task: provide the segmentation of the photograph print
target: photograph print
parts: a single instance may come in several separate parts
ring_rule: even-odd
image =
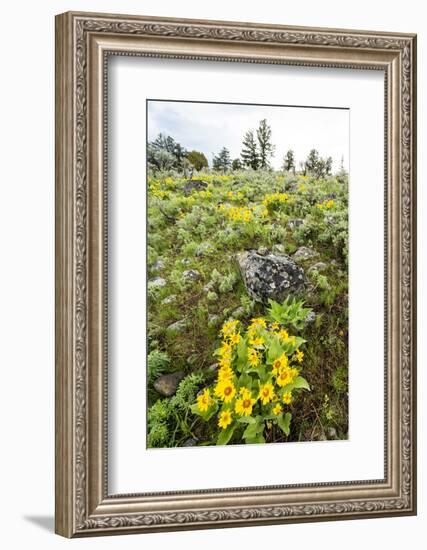
[[[146,367],[147,393],[147,448],[161,448],[348,440],[348,233],[349,109],[328,107],[218,103],[152,99],[147,102],[147,360]]]

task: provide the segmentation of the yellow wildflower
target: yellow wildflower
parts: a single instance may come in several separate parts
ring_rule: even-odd
[[[251,320],[251,324],[250,328],[266,328],[266,320],[263,318],[254,318],[252,319]]]
[[[281,356],[274,361],[272,366],[273,374],[277,376],[281,371],[282,370],[288,366],[288,360],[287,355],[283,353]]]
[[[249,343],[253,346],[261,346],[264,344],[265,340],[261,337],[254,337],[249,339]]]
[[[248,416],[252,414],[252,410],[253,406],[256,401],[256,400],[251,398],[250,395],[248,396],[242,397],[236,400],[235,408],[235,412],[240,415],[243,416]]]
[[[279,386],[282,387],[292,383],[298,375],[298,370],[294,368],[290,368],[288,367],[283,369],[282,369],[277,376],[276,381]]]
[[[230,403],[235,395],[236,391],[235,387],[233,383],[228,377],[224,379],[219,379],[215,387],[215,395],[221,399],[226,403]]]
[[[206,412],[208,409],[212,401],[209,390],[208,388],[205,388],[202,394],[197,397],[197,401],[199,410],[202,412]]]
[[[246,399],[251,398],[251,391],[247,388],[243,386],[243,387],[240,388],[239,393],[243,399]]]
[[[219,416],[218,425],[221,429],[226,429],[229,424],[231,424],[232,420],[232,416],[230,411],[228,410],[222,410]]]
[[[304,352],[298,349],[297,349],[294,355],[294,359],[299,363],[302,363],[304,356]]]
[[[233,377],[233,371],[230,366],[224,365],[223,367],[222,365],[218,372],[218,381],[222,381],[229,380]]]
[[[279,403],[278,402],[272,410],[273,414],[278,415],[282,412],[283,409]]]
[[[292,393],[290,392],[285,392],[283,395],[283,402],[286,404],[290,404],[292,401]]]
[[[270,383],[266,383],[260,387],[259,396],[261,400],[263,405],[264,405],[268,404],[272,399],[273,401],[274,393],[274,388],[272,384]]]
[[[275,332],[280,330],[280,326],[278,322],[273,322],[272,324],[271,322],[270,329],[271,331]]]
[[[226,337],[235,332],[235,330],[239,322],[238,320],[231,320],[223,324],[221,331],[224,337]]]
[[[238,333],[234,333],[229,336],[229,341],[231,345],[235,345],[239,343],[241,338],[240,334]]]
[[[257,366],[259,363],[259,355],[257,351],[253,348],[249,348],[247,352],[247,357],[249,364],[253,367]]]
[[[281,329],[278,334],[281,339],[286,342],[289,340],[289,335],[286,329]]]

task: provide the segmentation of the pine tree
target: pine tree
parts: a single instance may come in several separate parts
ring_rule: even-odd
[[[253,130],[248,130],[245,134],[243,139],[241,155],[242,162],[244,166],[257,170],[259,166],[259,157],[257,145],[255,140]]]
[[[228,149],[225,147],[223,147],[218,155],[213,157],[213,169],[219,171],[225,172],[230,168],[231,164],[230,154]]]
[[[266,170],[270,168],[270,159],[274,153],[274,147],[271,141],[271,128],[268,124],[266,119],[260,120],[259,126],[257,130],[257,137],[259,149],[259,158],[260,160],[259,165],[260,169]]]
[[[283,170],[288,172],[293,171],[294,175],[295,173],[295,161],[294,154],[293,150],[288,150],[284,158],[283,165]]]
[[[242,169],[242,164],[239,158],[234,158],[232,162],[232,169],[233,171],[237,171]]]
[[[316,149],[312,149],[309,154],[306,161],[305,166],[306,164],[306,170],[308,173],[315,174],[319,160],[319,155],[317,150]]]

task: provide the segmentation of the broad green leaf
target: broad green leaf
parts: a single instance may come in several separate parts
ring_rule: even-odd
[[[238,418],[237,422],[245,424],[254,424],[256,423],[256,419],[254,417],[248,416],[243,416],[239,418]]]
[[[283,353],[283,348],[278,338],[274,338],[271,342],[267,355],[267,361],[270,365],[271,364]]]
[[[311,388],[306,379],[300,376],[298,376],[292,384],[295,389],[297,389],[301,388],[306,389],[310,391]]]
[[[254,422],[256,423],[249,424],[243,434],[243,438],[245,439],[249,438],[253,438],[263,431],[264,427],[263,423]]]
[[[235,425],[231,425],[231,426],[225,429],[221,429],[221,431],[219,434],[216,445],[226,445],[230,440],[233,434],[235,427]]]
[[[256,444],[265,443],[265,439],[263,435],[261,434],[260,434],[255,437],[251,438],[248,438],[245,440],[247,444]]]
[[[290,413],[283,414],[283,413],[277,417],[277,421],[280,428],[284,433],[288,436],[290,432],[290,424],[292,416]]]

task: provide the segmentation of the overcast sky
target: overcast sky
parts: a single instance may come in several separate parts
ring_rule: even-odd
[[[299,161],[304,161],[312,148],[316,148],[321,156],[331,156],[333,160],[333,171],[338,170],[343,156],[344,166],[348,171],[349,163],[349,110],[311,107],[262,106],[252,105],[159,101],[149,100],[148,105],[148,140],[154,140],[160,132],[171,136],[189,151],[193,149],[204,152],[211,166],[213,154],[217,154],[223,146],[228,147],[232,159],[240,156],[243,135],[249,129],[256,130],[261,119],[266,118],[272,129],[272,141],[275,146],[275,154],[271,161],[274,168],[281,169],[284,154],[289,148],[294,150],[297,168]]]

